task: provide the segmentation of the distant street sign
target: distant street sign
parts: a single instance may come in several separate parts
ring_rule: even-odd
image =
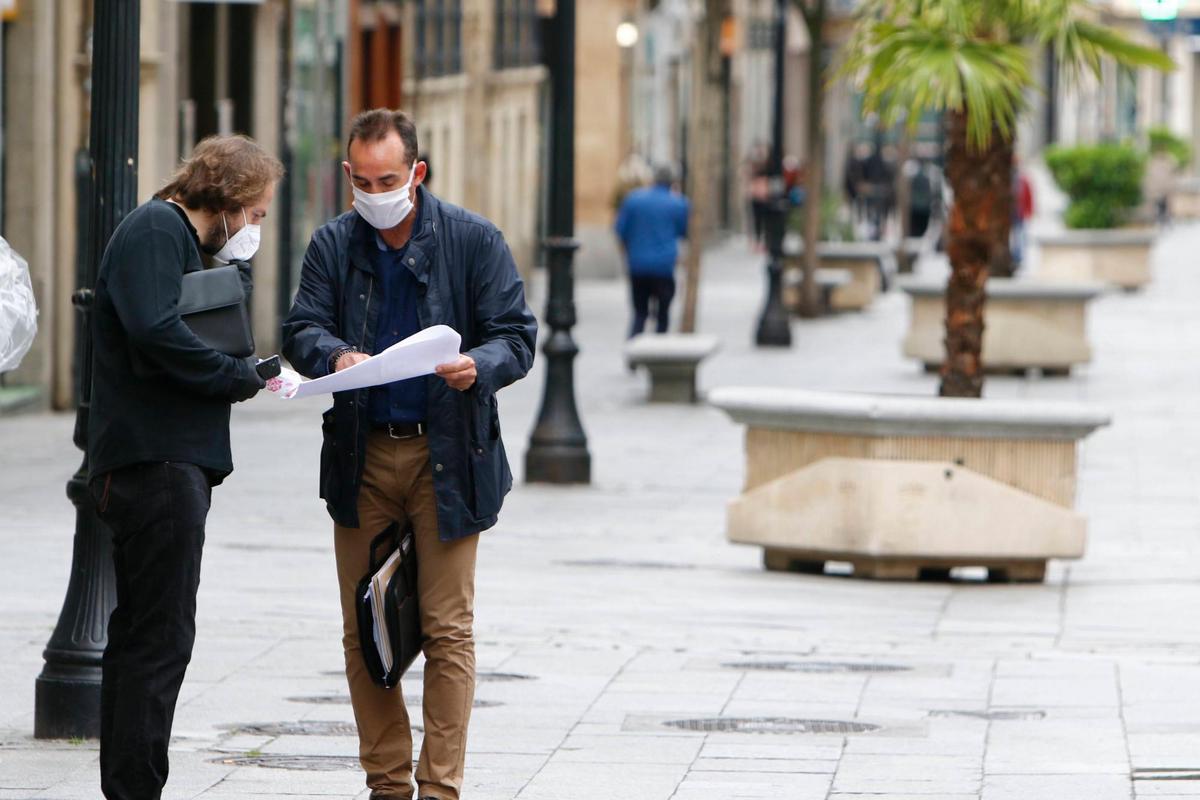
[[[1142,17],[1147,20],[1173,20],[1177,18],[1179,10],[1179,0],[1138,0]]]

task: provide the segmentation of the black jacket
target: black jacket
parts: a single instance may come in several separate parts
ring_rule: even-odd
[[[246,385],[261,385],[250,362],[220,353],[203,344],[181,320],[177,310],[183,273],[203,269],[195,231],[180,208],[156,198],[133,210],[118,226],[104,252],[94,292],[92,315],[93,385],[87,440],[90,477],[135,463],[175,461],[195,464],[205,469],[216,483],[233,470],[229,437],[230,406],[234,397],[242,396]],[[248,286],[248,270],[243,270],[243,282]]]
[[[441,539],[447,541],[474,534],[493,526],[513,479],[500,435],[495,392],[528,374],[534,355],[537,324],[526,303],[523,284],[500,230],[483,218],[441,201],[421,186],[418,199],[424,206],[419,228],[413,231],[404,261],[422,287],[418,313],[421,328],[445,323],[462,335],[462,349],[476,361],[477,383],[467,392],[454,391],[440,377],[428,380],[428,433]],[[284,327],[284,356],[303,374],[313,379],[328,374],[332,351],[347,344],[372,354],[379,311],[377,277],[367,247],[374,247],[374,230],[352,210],[317,229],[305,254],[298,292]],[[369,426],[367,411],[368,390],[335,393],[333,407],[323,414],[320,492],[334,521],[344,526],[358,527],[357,503]]]

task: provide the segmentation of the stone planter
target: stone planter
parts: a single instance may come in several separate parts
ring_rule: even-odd
[[[1137,290],[1151,280],[1151,250],[1157,238],[1157,229],[1146,227],[1108,230],[1089,229],[1069,230],[1039,234],[1034,238],[1040,248],[1037,277],[1049,281],[1084,282],[1097,282],[1114,285],[1127,290]]]
[[[1104,286],[1096,283],[1067,284],[1018,279],[991,278],[988,282],[983,349],[984,368],[991,372],[1022,372],[1037,368],[1049,374],[1067,374],[1072,367],[1090,362],[1092,354],[1086,331],[1087,304],[1104,291]],[[926,279],[902,278],[897,286],[911,298],[910,326],[903,343],[903,354],[921,361],[928,370],[939,369],[944,360],[945,282]]]
[[[819,242],[818,253],[822,267],[848,272],[851,280],[844,285],[833,288],[830,295],[830,306],[833,311],[860,310],[866,308],[885,287],[888,275],[894,271],[894,254],[888,245],[877,242]],[[804,251],[803,243],[799,242],[785,252],[785,270],[797,274],[801,270]]]
[[[915,579],[928,569],[941,573],[959,566],[987,567],[994,578],[1037,581],[1043,579],[1047,558],[1080,558],[1085,550],[1086,520],[1074,511],[1077,442],[1111,420],[1104,410],[1078,404],[926,398],[751,388],[721,388],[710,393],[709,401],[746,426],[746,489],[728,508],[727,534],[730,541],[763,547],[766,568],[822,571],[826,561],[851,562],[856,577]]]
[[[819,268],[814,277],[818,292],[819,312],[823,314],[830,314],[835,310],[832,303],[835,293],[851,284],[853,277],[849,270],[825,268]],[[800,314],[802,302],[802,284],[803,276],[800,268],[785,270],[782,291],[782,302],[789,313],[796,315]]]
[[[1195,178],[1182,178],[1175,181],[1174,187],[1168,197],[1168,205],[1171,216],[1176,219],[1200,219],[1200,181]]]

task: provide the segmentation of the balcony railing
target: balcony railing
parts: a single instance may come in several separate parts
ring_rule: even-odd
[[[523,67],[539,64],[541,59],[537,0],[495,0],[494,51],[494,63],[497,70]]]
[[[415,0],[415,70],[418,77],[423,78],[459,74],[462,70],[462,0]]]

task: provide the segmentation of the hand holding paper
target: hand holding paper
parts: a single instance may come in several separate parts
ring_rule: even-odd
[[[433,326],[417,333],[382,352],[343,370],[315,380],[298,382],[299,376],[291,370],[284,370],[278,379],[274,379],[268,388],[284,399],[373,387],[434,373],[438,366],[458,360],[461,338],[457,332],[445,325]],[[279,388],[273,388],[274,380],[279,380]]]

